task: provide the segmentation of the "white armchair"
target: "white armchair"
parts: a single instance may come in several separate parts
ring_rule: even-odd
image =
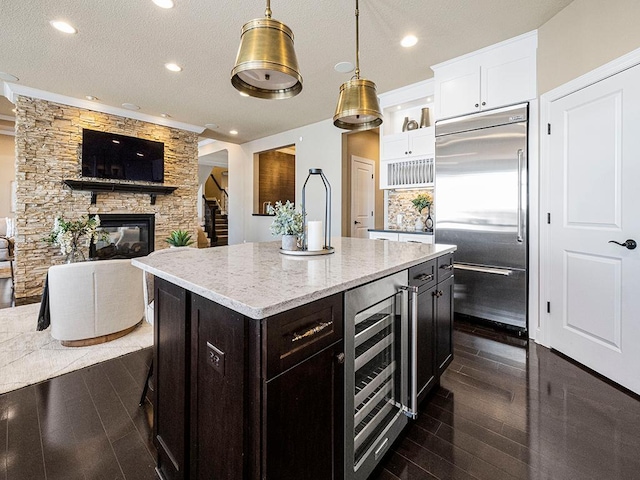
[[[13,265],[14,255],[13,248],[14,250],[13,229],[13,219],[6,217],[8,218],[0,218],[0,263],[8,262],[10,267],[12,286],[12,293],[14,293],[14,272]]]
[[[82,346],[101,343],[115,339],[129,333],[142,321],[145,311],[145,304],[143,298],[142,279],[143,271],[131,265],[130,259],[108,260],[84,262],[53,266],[48,272],[49,298],[52,337],[59,340],[66,346]]]

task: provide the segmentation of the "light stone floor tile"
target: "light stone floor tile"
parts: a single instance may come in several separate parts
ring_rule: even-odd
[[[41,332],[35,331],[40,304],[32,304],[13,308],[0,309],[0,394],[29,385],[88,366],[151,346],[153,342],[153,327],[145,322],[130,334],[107,343],[85,347],[65,347],[51,337],[49,329]]]

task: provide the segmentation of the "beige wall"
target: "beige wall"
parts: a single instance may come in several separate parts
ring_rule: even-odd
[[[342,188],[344,201],[342,205],[342,232],[343,236],[351,236],[351,156],[353,155],[369,159],[374,160],[376,165],[375,170],[376,193],[375,198],[375,228],[383,229],[384,221],[384,191],[379,189],[379,171],[380,167],[379,156],[379,129],[350,133],[344,135],[343,150],[344,150],[342,172]]]
[[[14,180],[15,176],[15,141],[13,136],[0,134],[0,217],[12,216],[10,202],[11,198],[10,191],[10,182]]]
[[[48,267],[63,261],[58,247],[49,247],[42,239],[50,232],[56,216],[61,215],[68,220],[76,220],[89,214],[112,213],[155,213],[156,248],[163,248],[168,245],[163,241],[173,229],[187,229],[195,236],[197,228],[198,156],[197,134],[185,131],[112,115],[90,111],[37,99],[19,96],[16,100],[16,179],[17,183],[16,238],[16,297],[20,298],[40,294]],[[179,187],[170,195],[158,195],[155,205],[150,205],[150,195],[124,192],[98,193],[96,205],[92,205],[90,192],[72,191],[61,183],[65,179],[81,179],[80,146],[84,127],[164,142],[165,148],[165,185]]]
[[[543,94],[563,84],[635,49],[640,48],[640,0],[576,0],[538,29],[538,94]]]

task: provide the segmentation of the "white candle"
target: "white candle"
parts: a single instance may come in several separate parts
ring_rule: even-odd
[[[307,225],[308,247],[308,251],[318,251],[323,250],[324,246],[324,234],[322,225],[322,221],[309,221]]]

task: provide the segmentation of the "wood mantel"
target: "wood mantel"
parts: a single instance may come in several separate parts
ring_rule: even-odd
[[[169,194],[179,188],[175,186],[155,185],[111,182],[102,182],[66,179],[62,182],[73,190],[89,191],[92,193],[91,204],[96,204],[97,194],[107,192],[121,192],[149,194],[151,206],[155,204],[156,196]]]

